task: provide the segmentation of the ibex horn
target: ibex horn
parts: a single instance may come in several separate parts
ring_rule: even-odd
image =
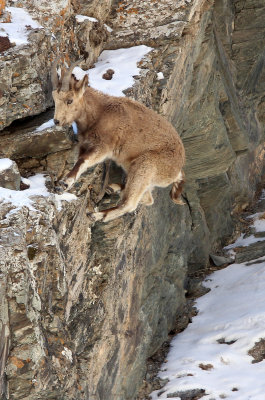
[[[72,64],[66,72],[63,78],[62,82],[61,91],[65,91],[65,92],[69,91],[70,80],[72,73],[72,72],[75,67],[76,66],[84,60],[82,59]]]
[[[57,72],[57,68],[58,62],[60,58],[60,56],[58,56],[52,64],[51,69],[51,78],[52,86],[53,90],[57,89],[59,81]]]

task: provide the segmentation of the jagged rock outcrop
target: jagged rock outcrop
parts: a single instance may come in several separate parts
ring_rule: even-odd
[[[1,83],[0,94],[0,126],[1,130],[16,120],[38,114],[44,111],[53,104],[51,96],[50,69],[51,62],[59,55],[68,63],[74,59],[85,57],[88,66],[94,62],[102,50],[102,46],[109,34],[106,26],[101,22],[86,20],[81,23],[75,18],[72,3],[66,0],[54,1],[41,1],[33,3],[28,0],[23,3],[23,9],[16,6],[16,2],[9,2],[13,7],[9,8],[12,21],[22,30],[24,17],[28,34],[23,39],[19,45],[13,46],[6,51],[1,51],[1,60],[0,79]],[[107,8],[108,0],[101,2],[101,10]],[[5,29],[6,22],[2,23],[0,18],[1,28]],[[22,10],[23,14],[19,13],[13,10]]]
[[[187,152],[185,206],[176,206],[170,200],[167,190],[156,189],[155,203],[151,208],[140,207],[136,214],[126,216],[106,224],[92,224],[86,214],[86,208],[91,210],[100,191],[104,167],[98,166],[83,177],[74,190],[79,197],[68,202],[55,195],[35,196],[21,208],[15,203],[0,202],[0,260],[1,264],[0,349],[0,366],[2,398],[37,400],[53,399],[76,400],[130,400],[135,399],[145,373],[145,360],[163,343],[185,303],[185,289],[188,277],[208,263],[209,257],[233,232],[236,213],[250,202],[264,171],[264,118],[265,90],[263,0],[230,1],[226,0],[173,1],[165,0],[154,2],[136,0],[116,2],[80,1],[25,2],[24,8],[44,27],[29,33],[27,45],[11,47],[1,54],[1,86],[0,91],[1,121],[0,154],[16,161],[23,176],[38,172],[48,172],[47,184],[51,191],[53,180],[70,169],[75,157],[74,140],[64,129],[56,128],[35,132],[41,120],[19,121],[23,117],[38,114],[52,105],[49,81],[50,61],[58,51],[66,50],[72,60],[89,52],[87,66],[95,61],[103,47],[109,49],[145,44],[155,48],[140,64],[142,70],[134,85],[125,93],[162,113],[175,125],[183,139]],[[73,16],[82,13],[99,20],[78,22]],[[120,179],[120,171],[112,168],[112,179]],[[104,23],[115,29],[110,35]],[[114,199],[105,198],[101,208]],[[156,78],[158,71],[163,73],[163,79]]]

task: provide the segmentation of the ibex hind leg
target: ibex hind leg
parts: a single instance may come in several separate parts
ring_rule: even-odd
[[[125,188],[123,192],[123,198],[121,203],[116,207],[93,214],[96,220],[102,219],[105,222],[107,222],[117,218],[127,213],[133,212],[137,207],[142,198],[146,191],[149,191],[149,187],[151,186],[153,173],[150,169],[150,165],[146,160],[141,163],[136,163],[132,165],[129,171]],[[149,203],[151,202],[151,191],[148,197]]]

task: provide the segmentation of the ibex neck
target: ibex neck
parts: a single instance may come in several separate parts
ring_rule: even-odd
[[[79,119],[75,121],[78,129],[78,134],[81,134],[87,131],[89,127],[87,122],[86,118],[82,118],[80,117]]]
[[[84,94],[82,99],[82,103],[80,106],[81,110],[79,118],[76,121],[79,133],[82,133],[90,129],[97,121],[99,119],[102,112],[102,104],[103,99],[100,93],[89,87]]]

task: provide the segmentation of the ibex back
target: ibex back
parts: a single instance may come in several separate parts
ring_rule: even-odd
[[[182,142],[174,127],[164,118],[140,103],[124,97],[115,97],[104,94],[88,86],[88,75],[78,82],[71,73],[75,64],[63,73],[60,82],[57,75],[56,64],[55,62],[52,69],[53,96],[55,103],[55,113],[54,120],[56,124],[63,126],[68,125],[75,121],[78,127],[79,145],[79,157],[73,168],[63,180],[63,184],[66,190],[70,188],[83,172],[89,168],[107,159],[113,160],[124,169],[127,174],[127,179],[120,204],[116,207],[93,213],[92,217],[96,220],[110,221],[126,213],[134,211],[140,202],[149,205],[153,204],[152,190],[155,186],[164,187],[174,183],[170,194],[173,201],[178,204],[182,204],[180,197],[184,180],[182,169],[185,161],[185,154]],[[113,189],[118,185],[112,185]]]

